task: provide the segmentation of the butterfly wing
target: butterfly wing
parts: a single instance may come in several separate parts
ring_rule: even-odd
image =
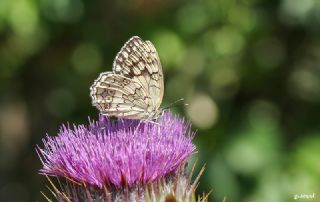
[[[149,41],[144,42],[143,40],[136,36],[134,36],[126,42],[117,55],[113,64],[113,72],[107,72],[100,74],[99,78],[95,80],[94,84],[90,88],[93,105],[97,107],[102,113],[122,117],[136,119],[148,119],[158,112],[162,101],[164,88],[162,68],[160,62],[159,57],[153,44]]]
[[[151,100],[148,111],[157,111],[160,107],[162,100],[164,92],[164,88],[163,73],[162,68],[158,54],[153,44],[149,41],[143,41],[140,37],[134,36],[126,42],[117,55],[114,61],[113,66],[113,71],[117,74],[123,75],[126,77],[130,78],[141,85],[148,96]]]
[[[147,101],[142,99],[147,96],[146,95],[140,84],[139,84],[132,80],[121,75],[114,74],[113,72],[106,72],[101,74],[95,81],[90,89],[91,93],[90,94],[92,98],[92,104],[98,108],[101,113],[120,117],[131,118],[135,119],[144,117],[145,108],[147,108]]]

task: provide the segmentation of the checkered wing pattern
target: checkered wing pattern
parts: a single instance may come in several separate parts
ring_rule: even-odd
[[[164,91],[163,74],[162,68],[159,57],[155,48],[150,41],[143,41],[140,37],[134,36],[127,41],[115,58],[113,65],[113,71],[101,73],[99,77],[94,82],[90,89],[90,93],[93,105],[97,107],[101,113],[114,116],[133,119],[152,119],[157,117],[160,113],[160,107],[162,100]]]

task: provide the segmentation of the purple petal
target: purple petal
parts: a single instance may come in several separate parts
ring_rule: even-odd
[[[47,136],[43,140],[44,148],[36,147],[38,154],[43,165],[40,173],[48,175],[67,177],[74,180],[97,186],[101,188],[105,185],[112,185],[118,187],[125,185],[131,186],[135,184],[141,184],[156,180],[176,170],[196,149],[192,142],[194,134],[190,129],[190,124],[168,112],[167,111],[158,123],[119,119],[118,121],[111,121],[110,117],[100,116],[97,122],[91,121],[88,127],[81,125],[71,127],[68,125],[63,125],[60,129],[58,136],[54,137]]]

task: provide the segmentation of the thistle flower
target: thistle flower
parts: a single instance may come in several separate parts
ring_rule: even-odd
[[[142,201],[154,199],[158,201],[161,197],[164,201],[171,196],[178,200],[193,201],[195,185],[191,185],[190,180],[186,175],[185,167],[187,158],[196,151],[196,147],[191,143],[195,134],[190,129],[190,124],[168,112],[161,119],[158,123],[143,121],[120,119],[116,121],[101,114],[98,121],[91,121],[88,127],[81,125],[63,125],[56,137],[47,136],[43,139],[44,149],[37,145],[37,151],[43,166],[39,173],[50,176],[61,177],[66,181],[59,189],[53,186],[53,190],[57,199],[61,201],[80,201],[92,199],[94,201]]]

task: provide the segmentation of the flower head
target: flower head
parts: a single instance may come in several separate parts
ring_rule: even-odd
[[[47,175],[59,176],[100,188],[107,186],[116,188],[124,186],[131,187],[138,184],[143,185],[157,180],[172,173],[176,172],[179,168],[191,154],[195,152],[195,147],[192,143],[194,134],[190,129],[190,124],[168,112],[163,115],[158,124],[150,121],[125,120],[121,119],[114,121],[109,117],[100,115],[99,121],[91,121],[88,127],[81,125],[71,127],[68,125],[63,125],[56,137],[51,137],[47,135],[43,140],[44,148],[37,146],[37,151],[43,165],[43,167],[40,172]]]

